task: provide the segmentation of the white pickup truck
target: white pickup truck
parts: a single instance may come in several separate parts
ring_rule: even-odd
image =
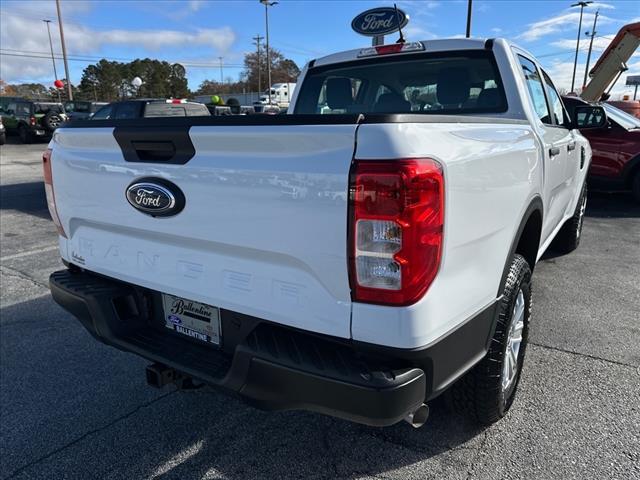
[[[490,423],[504,416],[514,399],[527,344],[531,302],[531,278],[536,262],[552,243],[565,253],[578,247],[586,201],[585,178],[592,154],[588,143],[573,126],[606,122],[601,107],[584,106],[570,119],[549,77],[530,54],[502,39],[457,39],[394,44],[339,53],[311,61],[304,69],[287,115],[92,120],[67,124],[57,130],[44,157],[44,177],[50,213],[59,231],[60,252],[67,268],[50,275],[52,297],[80,320],[90,333],[104,343],[151,360],[146,379],[155,387],[171,383],[194,386],[194,379],[235,393],[263,409],[307,409],[371,425],[388,426],[406,418],[415,427],[426,421],[429,401],[447,390],[453,403],[467,409],[479,422]]]

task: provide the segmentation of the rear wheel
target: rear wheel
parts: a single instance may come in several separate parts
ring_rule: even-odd
[[[552,244],[553,249],[561,253],[569,253],[577,249],[580,243],[584,217],[587,201],[587,189],[586,184],[584,186],[573,216],[567,220],[558,233]]]
[[[32,138],[31,133],[30,133],[25,125],[20,125],[18,128],[18,135],[20,139],[20,140],[23,144],[27,144],[32,143]]]
[[[531,305],[531,271],[526,259],[517,253],[513,258],[500,303],[496,327],[488,352],[482,361],[451,387],[448,394],[449,399],[455,409],[469,415],[478,422],[484,424],[491,424],[504,417],[514,401],[523,365],[528,339],[528,330]]]

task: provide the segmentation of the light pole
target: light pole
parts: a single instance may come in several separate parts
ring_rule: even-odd
[[[223,57],[221,56],[217,58],[219,58],[220,74],[220,83],[223,84]]]
[[[64,37],[63,26],[62,21],[60,4],[60,0],[56,0],[57,13],[58,17],[59,30],[60,34],[61,42],[65,71],[67,86],[68,98],[71,102],[73,99],[72,89],[71,85],[69,71],[67,58],[66,47]]]
[[[574,92],[575,80],[576,71],[577,67],[577,63],[579,48],[581,31],[581,27],[583,15],[583,8],[594,2],[590,1],[581,1],[571,5],[573,7],[579,6],[580,8],[579,26],[577,38],[576,50],[575,55],[573,72],[572,79],[571,92]]]
[[[268,11],[269,7],[276,5],[278,1],[260,0],[260,3],[264,4],[265,8],[266,39],[266,54],[267,62],[268,84],[268,96],[269,106],[271,103],[271,63],[269,41],[269,30]]]
[[[471,32],[471,27],[472,7],[472,0],[468,0],[467,18],[466,31],[466,38],[470,38]]]
[[[53,66],[54,74],[54,79],[57,83],[58,78],[57,76],[57,72],[54,55],[50,30],[50,26],[51,20],[45,19],[44,18],[43,23],[44,21],[47,27],[48,35],[50,45],[51,57]],[[56,86],[56,91],[59,104],[61,101],[61,99],[59,90]]]
[[[587,58],[584,76],[583,83],[583,90],[586,85],[591,55],[592,51],[593,41],[596,34],[596,30],[597,20],[599,15],[599,11],[595,12],[593,27],[591,32],[584,32],[590,37],[590,41]]]

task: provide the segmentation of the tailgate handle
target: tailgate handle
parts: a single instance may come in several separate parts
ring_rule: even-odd
[[[132,141],[131,143],[138,157],[142,161],[164,161],[172,159],[176,152],[176,147],[172,141]]]
[[[195,149],[189,134],[190,125],[162,125],[168,119],[162,118],[146,118],[142,124],[136,121],[134,125],[118,126],[114,128],[113,135],[121,150],[126,162],[143,162],[184,165],[195,156]],[[190,120],[188,117],[183,120]],[[182,120],[177,118],[175,120]]]

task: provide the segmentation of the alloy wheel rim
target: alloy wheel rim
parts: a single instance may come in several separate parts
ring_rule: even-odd
[[[516,378],[518,370],[518,364],[522,340],[522,336],[524,327],[525,313],[525,302],[523,290],[519,289],[512,313],[512,320],[509,329],[502,371],[502,391],[505,392],[512,386]]]
[[[583,223],[584,216],[586,209],[587,200],[585,196],[581,204],[579,214],[579,222],[577,232],[577,237],[580,237]]]

